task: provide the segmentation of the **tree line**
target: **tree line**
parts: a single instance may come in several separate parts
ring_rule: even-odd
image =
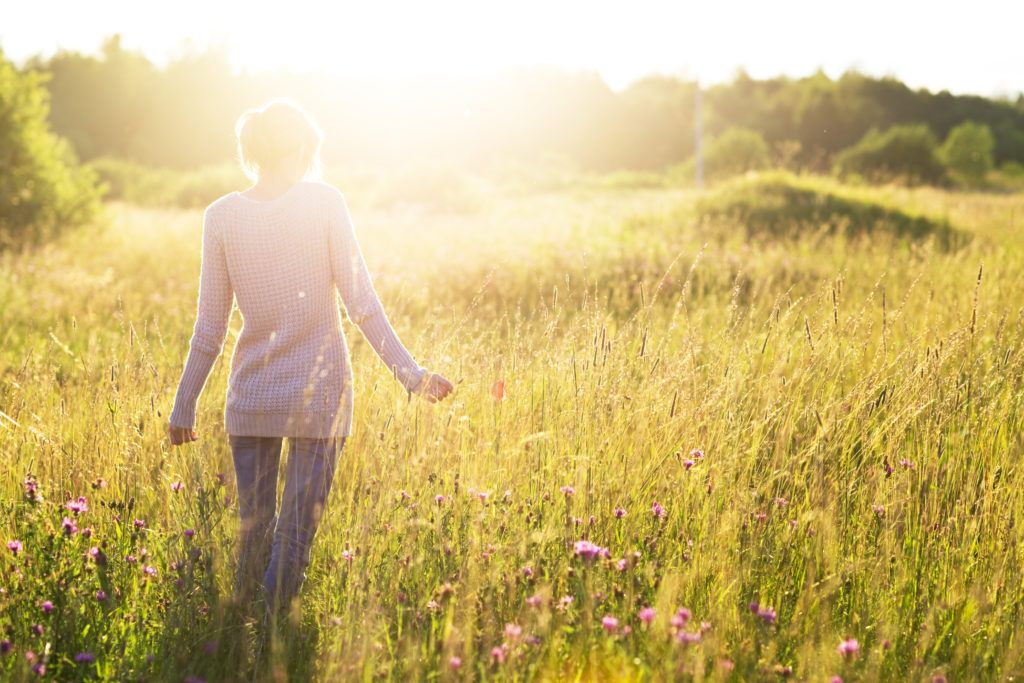
[[[595,74],[544,69],[512,70],[486,76],[378,79],[321,73],[236,73],[222,51],[190,53],[159,68],[141,54],[124,49],[116,35],[106,41],[98,55],[67,52],[28,61],[21,69],[46,74],[52,129],[70,142],[82,161],[109,156],[157,167],[190,168],[227,161],[234,154],[233,123],[240,112],[277,96],[291,96],[310,110],[328,133],[324,153],[327,160],[370,165],[426,159],[481,169],[545,159],[562,159],[583,170],[662,169],[685,161],[694,154],[695,82],[672,77],[651,75],[616,93]],[[842,151],[896,126],[922,126],[938,140],[946,139],[952,129],[968,121],[990,130],[993,162],[1024,162],[1024,94],[1014,101],[912,89],[893,77],[877,78],[850,71],[836,80],[820,72],[803,78],[753,79],[741,71],[731,82],[707,87],[702,95],[706,131],[711,140],[735,129],[754,132],[763,141],[772,164],[817,171],[831,170]]]

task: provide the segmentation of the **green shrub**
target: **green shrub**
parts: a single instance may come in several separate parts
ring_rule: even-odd
[[[839,153],[835,160],[835,172],[843,177],[857,175],[871,182],[901,181],[910,184],[938,184],[945,178],[945,170],[937,154],[938,143],[932,131],[924,124],[894,126],[883,132],[873,128],[855,145]]]
[[[93,172],[79,166],[68,143],[51,132],[47,123],[48,95],[42,84],[42,77],[34,73],[19,73],[0,51],[0,249],[22,244],[31,244],[53,237],[63,230],[86,223],[94,218],[99,208],[100,193]]]
[[[709,142],[704,159],[706,176],[710,179],[719,179],[745,173],[749,171],[766,169],[770,163],[770,155],[768,146],[760,132],[741,127],[730,127]]]
[[[993,169],[995,141],[991,130],[988,125],[965,121],[951,130],[939,151],[939,156],[958,180],[967,185],[979,185],[983,183],[988,173]]]
[[[168,169],[150,168],[127,160],[105,157],[92,161],[89,165],[105,186],[107,199],[121,200],[141,206],[164,206],[184,208],[201,208],[227,193],[244,188],[249,182],[236,164],[231,163],[205,167],[189,171]]]

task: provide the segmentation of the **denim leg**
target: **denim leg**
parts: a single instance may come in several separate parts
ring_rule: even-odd
[[[344,445],[344,439],[331,440],[290,438],[284,493],[273,540],[271,559],[262,582],[268,593],[270,604],[284,606],[298,593],[305,576],[304,572],[309,562],[312,542],[318,527],[332,483],[338,453]]]
[[[276,523],[277,484],[282,442],[282,438],[233,435],[229,437],[236,474],[240,523],[239,540],[240,554],[234,589],[236,599],[243,603],[251,600],[270,558],[274,528]]]

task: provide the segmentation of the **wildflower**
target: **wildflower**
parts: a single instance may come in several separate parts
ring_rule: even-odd
[[[781,507],[785,507],[788,505],[788,501],[782,497],[775,497],[774,502],[777,506]]]
[[[107,594],[102,590],[98,590],[95,594],[95,600],[102,602],[107,600]]]
[[[52,601],[46,600],[40,606],[43,611],[47,613],[51,612],[54,608]]]
[[[676,633],[676,642],[681,643],[697,643],[701,642],[702,637],[699,632],[690,632],[681,630]]]
[[[907,469],[912,470],[915,468],[915,463],[906,459],[907,458],[902,458],[898,461],[900,465]]]
[[[530,577],[534,574],[532,568],[527,566],[528,567],[523,567],[521,571],[524,577]]]
[[[505,658],[505,651],[504,647],[500,646],[496,646],[492,648],[491,653],[492,660],[499,664],[504,662]]]
[[[77,663],[83,663],[90,664],[95,662],[95,657],[92,653],[86,652],[81,652],[74,656],[74,661]]]
[[[703,459],[704,455],[703,451],[699,449],[692,449],[690,455],[692,459],[697,460]]]
[[[140,519],[135,519],[133,523],[135,528],[140,529],[144,528],[145,526],[145,521]]]
[[[608,549],[600,547],[588,540],[579,540],[574,545],[574,550],[576,555],[582,557],[587,560],[594,560],[602,556],[608,557],[609,553]]]
[[[90,527],[86,527],[82,529],[81,528],[80,532],[83,537],[89,538],[91,537],[93,533],[93,529]]]
[[[102,477],[97,477],[97,479],[89,485],[94,489],[94,490],[105,487],[107,483]]]
[[[561,493],[567,495],[565,496],[570,496],[574,494],[574,488],[571,486],[563,486],[559,489]]]
[[[727,671],[731,671],[735,668],[735,664],[731,660],[723,658],[718,661],[718,666]]]
[[[541,596],[538,594],[536,595],[530,596],[525,599],[526,605],[533,607],[537,607],[541,604],[542,600]]]
[[[695,465],[695,461],[692,459],[686,458],[688,459],[684,459],[682,463],[687,470],[691,468]]]
[[[427,604],[427,608],[432,611],[436,611],[440,607],[436,600],[431,599]]]
[[[894,468],[889,464],[887,459],[883,459],[883,468],[886,474],[886,478],[890,477],[894,471]]]
[[[767,519],[768,515],[765,513],[757,513],[753,516],[759,521],[764,521]]]
[[[504,491],[503,496],[503,500],[506,500],[511,497],[512,493],[511,490],[506,490]]]
[[[33,624],[30,630],[31,630],[33,634],[41,636],[44,632],[44,627],[39,624]]]
[[[655,617],[656,613],[654,608],[650,607],[644,607],[638,612],[638,616],[640,620],[646,623],[650,623]]]
[[[505,387],[505,380],[503,378],[496,381],[492,386],[490,392],[492,399],[498,402],[504,401],[506,396]]]
[[[871,507],[876,516],[880,519],[884,517],[886,511],[884,505],[872,505]]]
[[[352,562],[354,558],[354,554],[347,548],[342,551],[341,555],[343,559],[349,562]]]
[[[187,529],[183,532],[184,536],[191,539],[194,535],[195,533],[194,529]]]
[[[145,565],[142,569],[143,573],[150,576],[156,577],[158,573],[156,569],[149,565]]]
[[[435,496],[435,502],[439,505],[446,501],[447,497],[443,494],[439,494]]]
[[[666,513],[665,509],[659,503],[655,501],[652,506],[652,512],[656,518],[660,519],[665,517]]]
[[[19,540],[12,540],[7,542],[7,547],[16,557],[23,549],[23,543]]]
[[[223,486],[226,484],[226,475],[223,473],[218,473],[217,472],[216,477],[218,481],[218,485]]]
[[[841,642],[837,648],[837,652],[841,655],[849,657],[855,656],[859,649],[859,642],[855,639],[848,639]]]
[[[46,670],[45,664],[42,662],[38,662],[40,663],[35,664],[32,668],[33,673],[40,677],[45,676]]]
[[[125,557],[125,558],[128,563],[131,564],[137,562],[137,558],[135,555],[129,554]],[[175,563],[172,563],[172,568],[174,564]]]
[[[947,683],[947,680],[945,676],[941,674],[937,674],[932,677],[932,683]]]
[[[627,561],[624,557],[616,563],[616,567],[618,571],[625,571],[628,565]]]
[[[38,484],[33,474],[27,474],[23,481],[26,491],[26,499],[30,502],[41,502],[42,498],[38,491]]]
[[[622,508],[621,507],[617,507],[614,511],[614,516],[619,519],[623,518],[626,514],[626,511]]]
[[[559,599],[559,601],[555,608],[560,611],[564,611],[570,607],[574,601],[574,596],[566,595]]]
[[[692,617],[690,610],[684,607],[680,607],[673,616],[670,621],[672,626],[677,629],[681,629],[685,627]]]
[[[486,502],[489,494],[486,492],[479,492],[477,495],[481,502]],[[457,657],[454,659],[458,659]],[[461,664],[461,659],[460,662]]]
[[[777,614],[773,607],[769,606],[762,606],[756,602],[751,602],[749,605],[750,610],[765,622],[771,624],[775,622],[777,618]]]
[[[842,677],[838,675],[834,675],[829,679],[830,683],[844,683]]]
[[[184,489],[184,484],[180,481],[176,481],[170,484],[170,488],[172,492],[176,493]]]
[[[8,639],[0,640],[0,654],[8,654],[13,647],[13,643]]]
[[[91,558],[95,560],[100,557],[102,551],[97,547],[92,547],[87,551],[87,555]]]
[[[601,623],[605,630],[611,633],[616,632],[618,625],[618,620],[614,617],[610,615],[605,615],[602,619]]]
[[[522,632],[522,628],[520,625],[513,623],[506,623],[504,630],[504,634],[506,638],[513,639],[518,639]]]
[[[452,668],[457,670],[461,667],[462,663],[461,657],[454,656],[449,659],[449,664]]]
[[[88,511],[88,505],[85,497],[79,496],[77,501],[73,500],[67,502],[65,507],[77,515],[77,514]]]

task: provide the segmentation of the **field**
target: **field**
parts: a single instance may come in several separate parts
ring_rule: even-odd
[[[436,407],[406,395],[347,321],[357,381],[356,412],[298,608],[266,633],[256,616],[229,603],[237,524],[231,456],[221,424],[229,352],[217,363],[199,404],[199,442],[174,450],[164,428],[191,334],[198,281],[201,212],[109,205],[107,222],[33,251],[0,257],[0,678],[75,680],[776,680],[1001,680],[1024,674],[1024,590],[1019,525],[1024,519],[1024,239],[1024,195],[842,186],[828,179],[771,175],[704,191],[593,186],[490,196],[457,210],[411,204],[384,210],[347,197],[378,291],[396,329],[420,362],[457,382],[456,394]]]

